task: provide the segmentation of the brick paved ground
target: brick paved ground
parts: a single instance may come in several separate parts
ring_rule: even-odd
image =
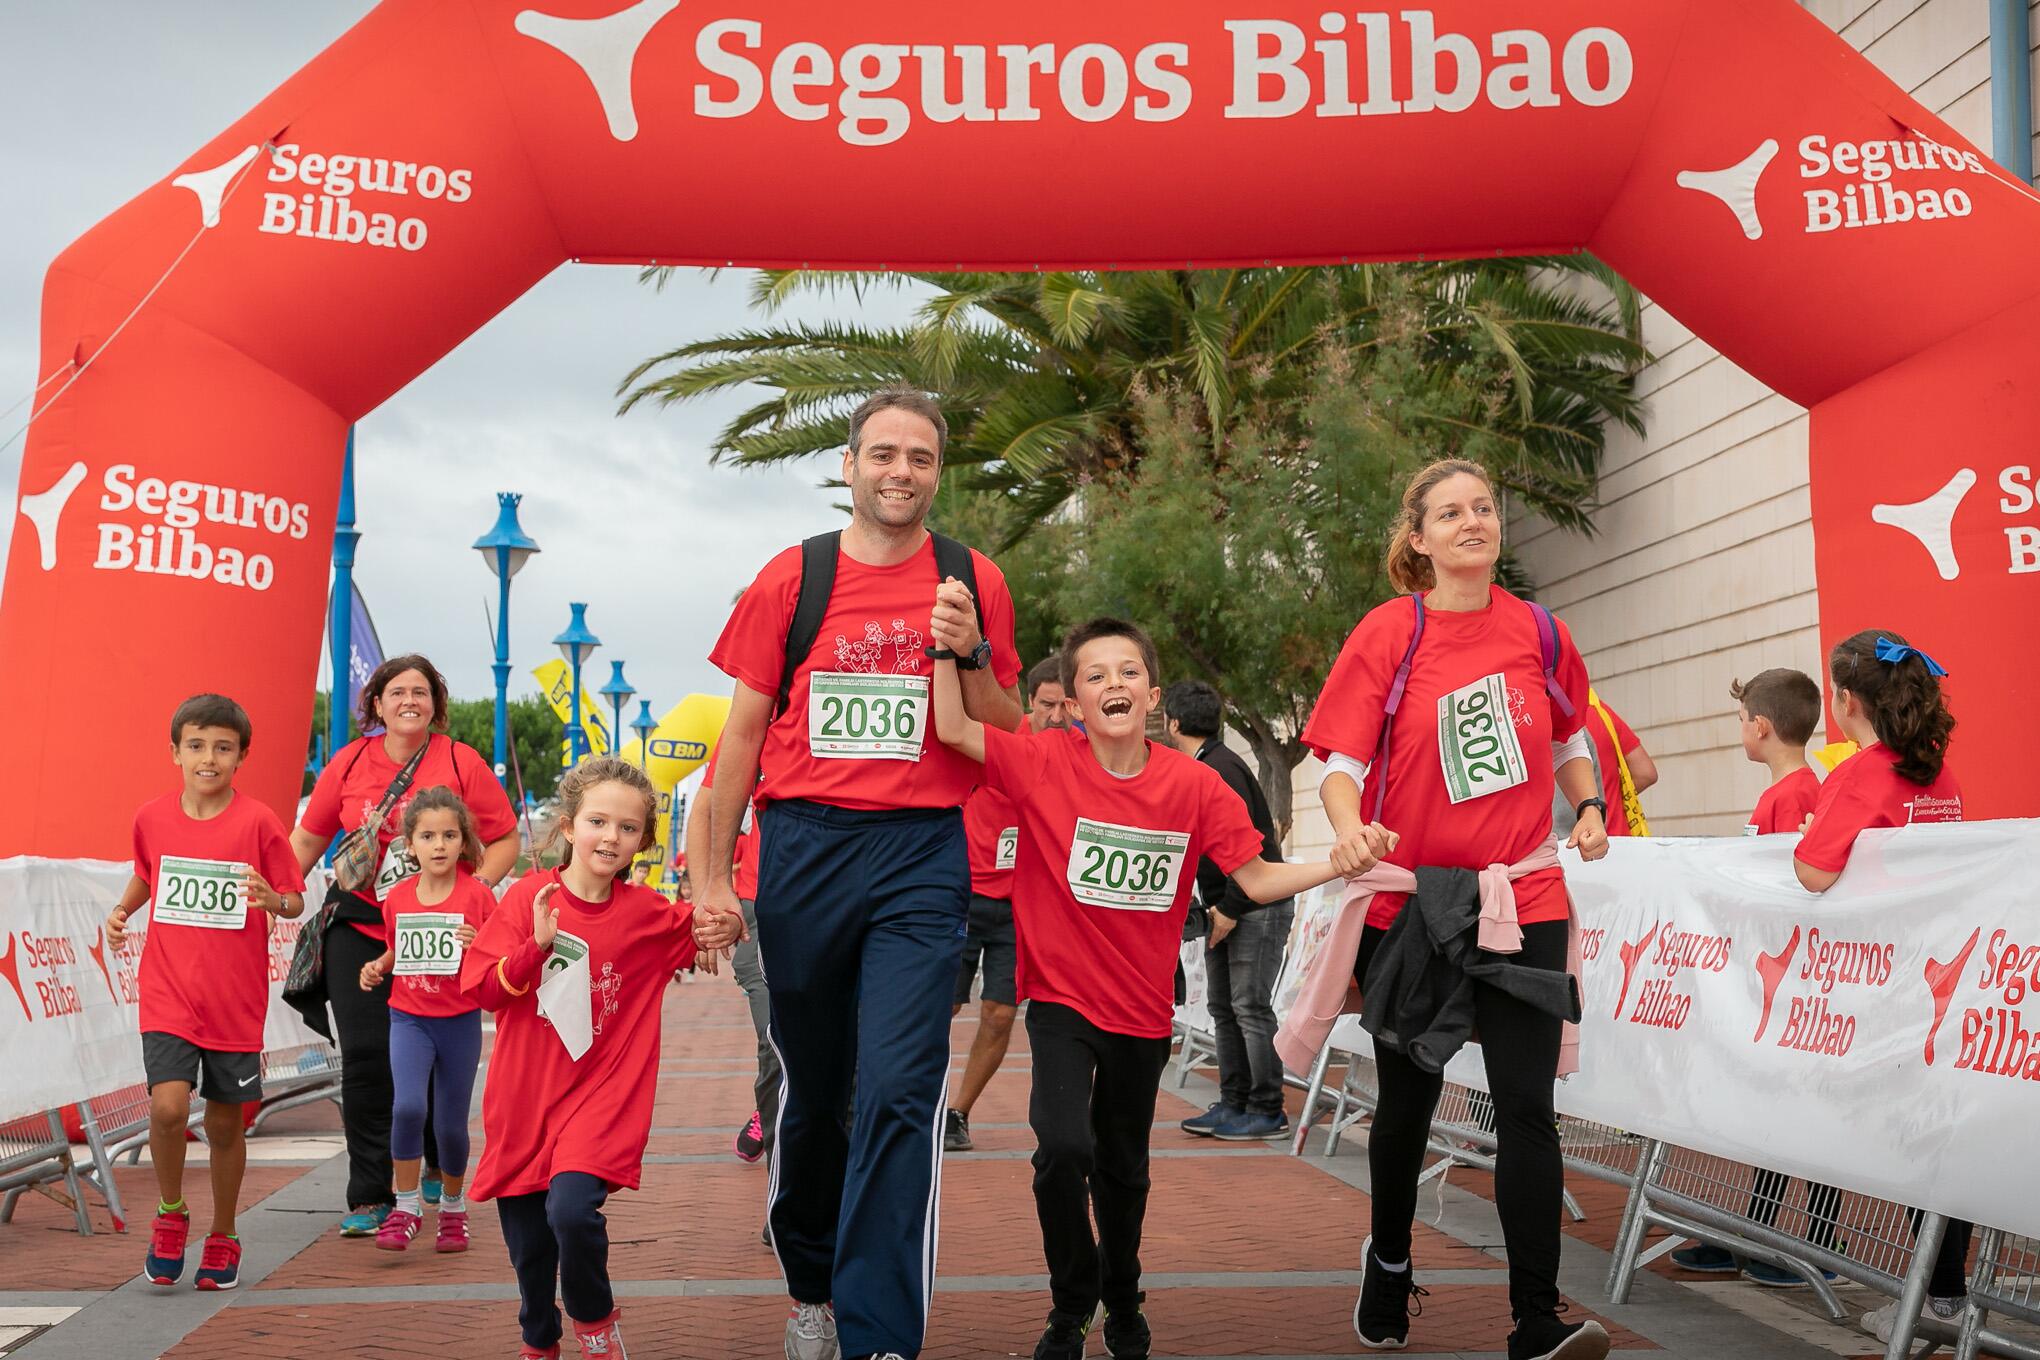
[[[336,1108],[326,1104],[286,1113],[258,1141],[305,1160],[250,1162],[243,1229],[250,1246],[248,1287],[231,1296],[159,1296],[135,1282],[154,1185],[147,1165],[119,1173],[138,1231],[78,1238],[58,1205],[30,1196],[0,1234],[0,1353],[7,1353],[10,1309],[54,1307],[69,1319],[9,1355],[208,1360],[508,1357],[516,1353],[515,1298],[493,1213],[476,1213],[474,1250],[463,1256],[384,1253],[336,1234],[342,1168],[313,1137],[338,1131]],[[1214,1145],[1173,1127],[1212,1097],[1201,1078],[1179,1093],[1171,1071],[1157,1110],[1153,1193],[1144,1252],[1156,1357],[1349,1356],[1357,1349],[1348,1323],[1366,1214],[1364,1128],[1352,1131],[1337,1159],[1288,1157],[1280,1145]],[[669,994],[661,1084],[642,1190],[610,1200],[611,1264],[633,1356],[777,1357],[785,1307],[772,1254],[758,1242],[767,1173],[728,1156],[731,1135],[751,1109],[751,1036],[739,993],[727,979],[693,980]],[[1047,1305],[1029,1187],[1028,1057],[1023,1026],[1009,1060],[974,1112],[977,1153],[949,1157],[944,1174],[940,1282],[925,1355],[934,1360],[1029,1354]],[[1608,1305],[1598,1286],[1622,1204],[1619,1191],[1589,1180],[1573,1186],[1590,1217],[1567,1230],[1573,1315],[1602,1317],[1622,1354],[1769,1356],[1789,1360],[1873,1353],[1868,1341],[1740,1284],[1684,1287],[1662,1262],[1626,1309]],[[1416,1252],[1431,1293],[1413,1335],[1412,1356],[1496,1356],[1508,1332],[1506,1278],[1484,1174],[1457,1170],[1442,1195],[1426,1197]],[[202,1161],[187,1179],[196,1219],[208,1210]],[[952,1039],[959,1073],[973,1030],[966,1013]]]

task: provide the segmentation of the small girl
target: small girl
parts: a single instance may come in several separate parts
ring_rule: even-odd
[[[1873,828],[1962,821],[1964,808],[1959,784],[1945,759],[1955,721],[1947,708],[1940,683],[1946,669],[1891,630],[1865,630],[1838,643],[1829,657],[1835,717],[1845,736],[1862,749],[1839,764],[1822,785],[1793,859],[1799,881],[1812,892],[1825,892],[1839,880],[1860,832]],[[1966,1295],[1966,1257],[1973,1225],[1950,1219],[1928,1286],[1925,1314],[1946,1323],[1960,1320]],[[1901,1305],[1893,1303],[1862,1317],[1863,1328],[1888,1343]]]
[[[522,1360],[549,1360],[560,1355],[561,1320],[554,1303],[555,1284],[585,1356],[625,1355],[607,1270],[608,1242],[602,1207],[611,1190],[638,1187],[651,1122],[659,1061],[662,1006],[667,982],[697,956],[690,908],[677,908],[653,889],[627,882],[630,861],[654,836],[657,795],[643,772],[618,758],[597,758],[575,767],[559,783],[559,820],[551,837],[567,847],[558,869],[530,873],[510,890],[464,957],[462,989],[497,1015],[497,1038],[483,1104],[485,1144],[475,1176],[475,1197],[496,1200],[521,1299]],[[733,942],[704,926],[704,949]]]
[[[391,888],[382,905],[390,948],[361,967],[359,982],[363,990],[374,990],[391,972],[389,1057],[394,1093],[391,1132],[395,1208],[377,1231],[376,1246],[382,1250],[405,1251],[422,1223],[420,1179],[428,1097],[440,1113],[433,1132],[444,1185],[438,1207],[437,1252],[467,1251],[469,1236],[462,1185],[470,1149],[467,1118],[481,1050],[481,1018],[478,1003],[463,994],[458,983],[462,954],[495,908],[494,894],[472,872],[481,862],[482,848],[471,811],[454,791],[436,786],[418,793],[405,811],[403,833],[421,871]]]

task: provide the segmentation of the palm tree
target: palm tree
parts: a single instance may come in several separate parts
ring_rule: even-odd
[[[1335,345],[1363,360],[1392,353],[1435,376],[1435,397],[1403,417],[1431,429],[1442,448],[1479,441],[1499,481],[1519,504],[1564,527],[1591,532],[1589,510],[1608,420],[1641,430],[1634,375],[1649,358],[1639,341],[1635,292],[1590,256],[1411,264],[1130,272],[848,274],[797,270],[760,271],[751,300],[768,317],[797,295],[914,286],[931,291],[909,326],[872,328],[843,323],[768,325],[682,346],[641,363],[618,387],[624,412],[648,401],[660,406],[755,383],[768,395],[728,423],[713,446],[716,460],[756,464],[830,452],[846,444],[848,411],[875,387],[899,379],[940,395],[951,427],[949,461],[973,467],[972,486],[1000,493],[1013,539],[1059,509],[1088,481],[1138,464],[1140,394],[1166,388],[1192,393],[1210,430],[1220,434],[1245,413],[1294,408],[1324,346]]]

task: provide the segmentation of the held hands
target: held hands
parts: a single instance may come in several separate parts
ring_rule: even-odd
[[[1579,817],[1567,842],[1567,847],[1577,849],[1583,861],[1592,861],[1604,857],[1608,850],[1608,838],[1602,813],[1598,808],[1589,807]]]
[[[385,955],[364,963],[359,975],[359,984],[362,991],[374,991],[383,981],[386,975],[386,961],[389,956]]]
[[[743,919],[741,907],[730,884],[724,883],[708,888],[696,904],[692,919],[692,928],[697,950],[696,970],[712,975],[718,973],[718,959],[727,957],[736,944],[749,938]]]
[[[559,922],[559,909],[548,904],[558,890],[560,884],[556,880],[546,884],[540,889],[533,902],[533,934],[534,942],[541,952],[549,950],[557,934]]]
[[[1381,859],[1393,851],[1400,839],[1399,834],[1388,830],[1379,821],[1362,825],[1338,837],[1329,856],[1332,866],[1346,879],[1357,879],[1374,868]]]
[[[973,597],[967,587],[954,577],[949,577],[937,588],[935,605],[931,616],[930,631],[934,644],[964,656],[975,650],[981,638],[977,623]]]

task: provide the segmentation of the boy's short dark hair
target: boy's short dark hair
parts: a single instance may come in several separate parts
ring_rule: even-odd
[[[1163,705],[1166,716],[1176,721],[1185,736],[1212,738],[1220,735],[1223,719],[1223,700],[1214,687],[1201,680],[1185,680],[1169,685],[1164,692]]]
[[[183,731],[186,726],[228,728],[236,733],[242,752],[250,748],[252,736],[252,724],[244,708],[236,701],[226,696],[212,693],[203,693],[184,700],[174,712],[171,722],[171,736],[173,747],[181,744]]]
[[[1029,671],[1026,678],[1025,700],[1031,705],[1040,688],[1047,683],[1063,685],[1060,655],[1054,655],[1037,662]]]
[[[1817,683],[1804,673],[1790,668],[1772,668],[1759,673],[1748,682],[1733,681],[1729,690],[1752,718],[1761,717],[1769,720],[1780,739],[1792,745],[1803,746],[1810,740],[1821,716],[1822,698]]]
[[[1066,634],[1058,658],[1060,681],[1068,695],[1074,695],[1078,651],[1086,644],[1103,638],[1120,637],[1133,642],[1140,653],[1150,684],[1159,684],[1157,655],[1151,639],[1138,625],[1122,619],[1101,616],[1075,626]]]

